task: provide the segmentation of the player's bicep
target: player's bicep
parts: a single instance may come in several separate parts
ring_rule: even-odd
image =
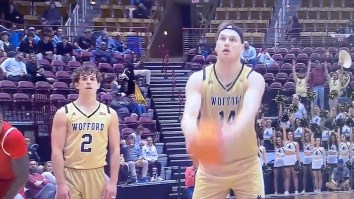
[[[187,83],[185,91],[186,98],[185,103],[184,113],[184,117],[186,116],[191,117],[196,119],[198,117],[201,106],[202,96],[202,91],[201,93],[202,87],[202,76],[201,72],[196,72],[191,75]]]
[[[110,149],[114,149],[118,147],[119,149],[120,145],[120,140],[119,123],[118,116],[115,110],[114,110],[110,108],[111,119],[110,122],[108,129],[109,137],[109,145]]]
[[[3,144],[3,146],[2,146],[5,153],[13,160],[21,158],[27,155],[27,150],[26,143],[25,139],[23,135],[19,130],[15,129],[14,129],[8,133],[4,139]]]
[[[15,175],[15,176],[25,178],[26,178],[27,180],[29,171],[28,168],[28,163],[29,161],[28,156],[26,153],[25,155],[21,157],[16,159],[12,159],[11,162],[13,171]]]
[[[248,87],[245,93],[243,103],[243,109],[251,113],[257,114],[261,103],[265,88],[265,82],[263,76],[262,77],[259,73],[253,72],[249,75],[249,81]]]
[[[54,117],[53,122],[51,136],[51,141],[52,149],[63,150],[65,145],[66,136],[67,130],[67,123],[66,114],[64,108],[60,108],[56,113]]]

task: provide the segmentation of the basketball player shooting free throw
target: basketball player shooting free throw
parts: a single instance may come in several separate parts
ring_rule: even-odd
[[[96,93],[102,80],[102,76],[98,70],[91,67],[82,67],[73,72],[73,82],[79,93],[78,99],[73,102],[66,105],[57,111],[54,117],[52,131],[52,136],[51,140],[52,146],[52,164],[57,183],[57,191],[56,199],[116,199],[118,174],[120,158],[120,138],[118,117],[116,111],[101,103],[96,100]],[[107,181],[104,171],[104,167],[106,164],[107,146],[109,143],[110,161],[110,179]]]
[[[231,23],[225,22],[219,26],[216,44],[217,62],[204,68],[203,70],[192,74],[189,79],[186,86],[186,99],[184,112],[182,122],[182,129],[186,140],[187,150],[191,152],[191,148],[195,143],[199,135],[204,135],[200,130],[202,125],[201,121],[206,121],[217,124],[220,128],[213,133],[219,134],[219,139],[215,140],[220,151],[221,160],[219,164],[215,165],[204,164],[202,159],[199,160],[199,168],[197,173],[193,198],[198,199],[225,199],[231,188],[233,190],[237,199],[245,199],[265,197],[264,191],[263,176],[260,166],[258,154],[257,136],[255,130],[255,124],[256,116],[259,110],[265,86],[264,78],[258,73],[254,71],[249,67],[241,63],[240,56],[243,50],[243,45],[244,39],[242,30]],[[210,150],[210,143],[203,142],[198,144],[201,149],[204,145],[206,151]],[[191,153],[192,159],[198,159],[198,157],[194,157]]]

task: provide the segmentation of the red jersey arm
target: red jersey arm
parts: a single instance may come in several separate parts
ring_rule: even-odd
[[[17,159],[21,158],[27,154],[27,150],[26,143],[25,139],[23,135],[19,130],[15,129],[12,129],[4,138],[3,143],[1,143],[5,153],[10,156],[11,159]]]

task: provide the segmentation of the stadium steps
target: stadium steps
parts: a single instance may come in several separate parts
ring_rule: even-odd
[[[181,133],[182,135],[180,136],[163,136],[163,138],[164,142],[185,142],[185,138],[184,137],[182,133]]]

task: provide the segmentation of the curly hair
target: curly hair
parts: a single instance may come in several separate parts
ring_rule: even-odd
[[[79,82],[81,76],[95,74],[96,76],[97,82],[101,82],[102,80],[102,75],[99,70],[90,66],[84,66],[75,70],[72,75],[72,82],[74,83],[78,83],[78,80]]]

